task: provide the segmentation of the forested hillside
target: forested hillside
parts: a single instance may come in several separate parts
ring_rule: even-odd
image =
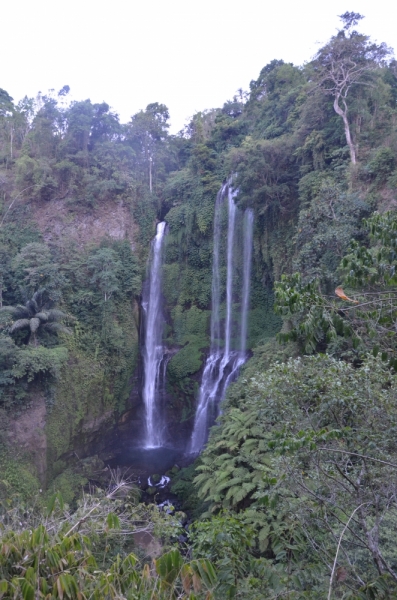
[[[0,532],[0,598],[382,598],[397,597],[396,506],[397,230],[397,64],[388,48],[355,31],[360,15],[345,13],[338,33],[303,67],[275,59],[263,68],[256,80],[221,107],[198,112],[179,135],[168,134],[168,108],[153,102],[124,125],[106,103],[68,102],[69,87],[17,103],[0,88],[0,493],[4,532]],[[166,375],[165,412],[171,435],[187,438],[191,432],[199,384],[209,347],[215,198],[223,182],[232,179],[238,208],[254,210],[254,232],[248,342],[250,358],[228,395],[205,450],[192,466],[178,472],[173,487],[188,514],[170,515],[139,503],[135,487],[113,479],[107,492],[88,490],[88,483],[109,483],[102,474],[113,438],[127,436],[138,443],[143,413],[141,397],[141,297],[151,242],[159,220],[168,223],[164,264],[165,342],[170,354]],[[151,531],[160,541],[164,553],[152,569],[131,540],[137,530]],[[183,530],[188,517],[196,522]],[[83,485],[87,494],[78,501]]]

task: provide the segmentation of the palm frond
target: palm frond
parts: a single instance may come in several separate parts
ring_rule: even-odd
[[[15,312],[16,308],[11,306],[4,306],[0,308],[0,312],[8,312],[12,314]]]
[[[33,315],[39,311],[39,307],[37,303],[37,302],[32,299],[26,302],[26,309]]]
[[[37,331],[41,324],[40,318],[34,317],[30,319],[29,324],[31,332],[33,333]]]
[[[70,329],[60,323],[56,322],[48,322],[44,324],[43,325],[43,329],[56,333],[60,332],[61,333],[71,334],[72,333]]]
[[[29,318],[31,315],[30,311],[26,308],[26,306],[18,304],[14,309],[14,315],[18,318]]]
[[[50,310],[46,311],[48,314],[48,321],[52,322],[66,318],[66,313],[58,309],[48,309]]]
[[[32,301],[36,303],[36,304],[41,303],[42,303],[42,299],[43,295],[46,291],[46,289],[45,288],[41,288],[35,292],[32,297]]]
[[[18,330],[29,327],[30,325],[30,320],[25,318],[26,319],[19,319],[13,323],[13,324],[10,329],[10,333],[12,333]]]
[[[47,322],[49,318],[49,311],[45,311],[43,310],[41,311],[36,313],[35,317],[39,319],[40,319],[41,322]]]

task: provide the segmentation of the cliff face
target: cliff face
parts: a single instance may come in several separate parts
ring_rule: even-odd
[[[74,242],[79,248],[83,249],[88,246],[98,245],[103,239],[120,240],[128,240],[132,250],[136,250],[139,229],[131,214],[131,207],[123,198],[117,201],[99,205],[95,209],[77,210],[69,205],[67,199],[63,199],[45,203],[37,203],[32,206],[32,219],[36,222],[45,243],[49,244],[54,243],[64,247],[65,242]]]
[[[12,418],[6,415],[4,425],[7,432],[7,441],[11,450],[14,455],[22,454],[29,457],[29,460],[37,475],[39,481],[42,486],[45,486],[47,478],[47,439],[46,428],[47,412],[44,394],[40,387],[32,387],[29,396],[29,407],[18,416]]]
[[[112,309],[117,328],[121,330],[123,339],[115,369],[111,372],[106,370],[105,357],[96,357],[78,347],[70,348],[68,362],[54,388],[54,404],[46,414],[45,436],[47,440],[47,477],[51,478],[62,472],[66,465],[105,449],[115,435],[118,422],[131,418],[131,396],[133,392],[132,380],[137,371],[139,355],[139,306],[131,291],[124,294]],[[61,200],[54,203],[38,206],[34,209],[33,217],[38,225],[45,241],[50,244],[55,242],[61,247],[72,242],[84,253],[87,248],[99,246],[103,241],[111,245],[113,241],[127,242],[133,252],[137,252],[139,228],[134,221],[130,204],[122,199],[84,212],[70,211],[66,202]]]
[[[64,274],[63,296],[57,304],[65,314],[70,314],[68,334],[61,334],[58,340],[67,350],[67,357],[54,377],[47,375],[44,367],[24,383],[23,399],[18,404],[10,390],[9,396],[15,409],[2,411],[3,454],[15,457],[9,478],[19,490],[23,488],[19,483],[26,468],[40,486],[44,486],[77,460],[104,449],[115,434],[118,422],[127,423],[124,428],[131,428],[130,421],[137,413],[130,408],[139,406],[140,400],[137,391],[139,343],[139,306],[136,298],[140,291],[140,272],[144,273],[144,261],[134,260],[135,273],[128,271],[130,258],[140,251],[139,236],[140,230],[134,219],[132,202],[128,198],[110,201],[95,208],[85,208],[69,205],[67,199],[44,202],[35,200],[20,202],[7,217],[12,225],[16,220],[20,231],[29,230],[22,244],[35,244],[50,248],[59,273]],[[94,272],[87,267],[91,258],[101,248],[108,249],[116,259],[115,268],[119,270],[117,284],[110,301],[104,303],[96,282],[90,284],[89,279]],[[79,286],[76,273],[66,273],[65,268],[71,254],[80,279],[86,279]],[[87,288],[81,302],[76,302],[76,294],[84,284]],[[95,315],[91,322],[85,317],[93,311]],[[136,281],[125,284],[134,276]]]

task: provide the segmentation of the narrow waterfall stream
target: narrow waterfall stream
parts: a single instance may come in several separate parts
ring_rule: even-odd
[[[247,209],[244,214],[243,231],[244,231],[243,260],[243,291],[241,311],[241,324],[240,347],[240,353],[245,356],[247,337],[248,317],[250,290],[251,264],[252,260],[253,232],[253,227],[254,217],[252,209]]]
[[[214,422],[217,415],[219,404],[224,397],[228,386],[237,375],[240,368],[246,360],[246,346],[248,318],[253,234],[253,212],[248,208],[243,215],[233,202],[237,192],[229,183],[222,187],[217,196],[215,207],[214,225],[212,291],[211,336],[210,352],[204,368],[193,430],[189,450],[193,454],[200,452],[207,440],[209,428]],[[221,244],[224,233],[222,226],[222,215],[227,197],[228,217],[226,257],[226,313],[223,326],[221,320],[221,302],[222,298],[221,287]],[[235,281],[236,261],[242,253],[242,281],[238,289]],[[238,344],[233,337],[236,333],[235,321],[239,315],[241,324]],[[237,299],[240,303],[240,315],[234,314],[234,303]],[[237,231],[238,227],[242,228],[243,249]]]
[[[143,351],[144,373],[143,396],[145,407],[145,418],[146,430],[144,444],[144,448],[154,448],[161,447],[163,442],[164,425],[160,403],[161,374],[166,370],[161,368],[165,353],[162,342],[164,323],[164,316],[162,310],[162,279],[163,245],[166,227],[166,223],[162,222],[157,225],[157,232],[151,246],[151,258],[149,278],[144,288],[142,306],[145,317],[145,342]]]

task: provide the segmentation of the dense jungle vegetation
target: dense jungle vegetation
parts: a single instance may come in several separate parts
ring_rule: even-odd
[[[168,134],[168,107],[152,103],[123,125],[107,103],[67,102],[69,87],[16,104],[5,90],[0,90],[0,455],[0,598],[129,598],[368,599],[397,597],[397,558],[395,529],[397,524],[397,326],[397,66],[390,49],[355,30],[361,15],[344,13],[340,31],[302,68],[276,59],[264,67],[248,92],[241,91],[221,108],[199,111],[180,135]],[[139,354],[139,300],[156,219],[168,222],[163,288],[167,317],[166,344],[175,351],[167,371],[167,414],[182,424],[191,419],[210,333],[212,230],[216,193],[233,173],[240,208],[252,207],[255,216],[249,342],[251,356],[237,382],[229,389],[220,418],[201,457],[174,477],[173,488],[192,522],[185,532],[186,514],[170,514],[139,502],[139,490],[116,475],[95,488],[103,461],[84,458],[95,451],[93,432],[102,435],[138,409],[131,400]],[[37,457],[11,441],[14,425],[42,402],[45,412],[43,453]],[[128,226],[116,233],[104,227],[74,237],[71,230],[93,217],[104,224],[119,210]],[[133,542],[138,532],[151,532],[162,547],[152,563]]]

